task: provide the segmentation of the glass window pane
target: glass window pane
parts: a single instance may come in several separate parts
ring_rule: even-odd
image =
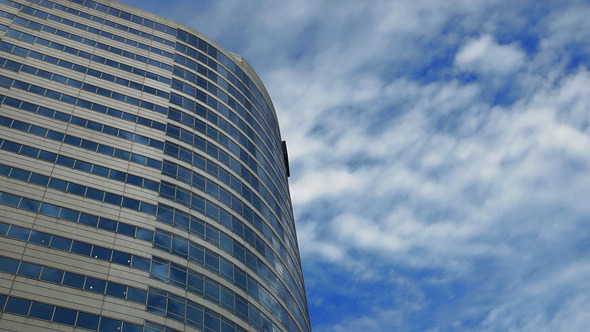
[[[107,295],[120,298],[125,299],[127,291],[127,286],[121,285],[113,282],[109,282],[107,285],[106,293]]]
[[[109,261],[110,261],[111,258],[112,250],[97,246],[94,246],[93,250],[92,251],[91,257],[98,259]]]
[[[86,277],[86,281],[84,287],[85,290],[87,290],[98,293],[103,294],[105,290],[106,286],[106,281],[97,279],[90,277]]]
[[[65,272],[65,275],[63,279],[63,285],[74,287],[79,289],[83,289],[84,281],[85,277],[84,276],[68,272]]]
[[[42,280],[59,284],[61,284],[64,272],[62,271],[46,267],[43,267],[43,269],[41,273],[41,280]]]
[[[9,273],[16,274],[17,268],[18,270],[19,261],[17,260],[4,257],[0,257],[0,271]]]
[[[32,317],[45,320],[51,320],[53,314],[54,306],[40,303],[36,302],[33,302],[31,307],[30,314],[28,314]]]
[[[131,262],[132,256],[129,254],[114,250],[112,256],[112,262],[115,263],[127,266],[131,266]]]
[[[21,264],[19,268],[18,275],[26,276],[32,278],[36,279],[40,277],[39,276],[41,271],[41,266],[34,264],[23,262],[21,262]]]
[[[149,271],[150,269],[150,260],[137,256],[133,256],[132,262],[132,266],[133,268],[137,268],[145,271]]]
[[[74,325],[76,318],[77,311],[60,307],[56,307],[53,319],[54,322],[56,322],[68,325]]]
[[[123,322],[123,332],[143,332],[143,328],[142,326],[126,322]]]
[[[98,328],[99,320],[99,316],[92,314],[81,312],[79,312],[76,324],[77,327],[86,328],[86,329],[95,330]]]
[[[30,233],[30,230],[19,227],[13,225],[9,230],[7,236],[7,237],[16,239],[24,241],[27,241],[28,238]]]
[[[92,248],[92,245],[85,243],[77,241],[73,241],[72,247],[71,251],[85,256],[89,256],[91,252]]]
[[[42,203],[40,211],[40,213],[46,215],[54,217],[57,217],[59,213],[59,207],[57,206],[45,203]]]
[[[48,246],[50,242],[51,236],[51,235],[44,233],[35,231],[31,231],[31,233],[29,241],[33,243],[36,243],[42,245]]]
[[[7,302],[5,309],[6,312],[9,312],[21,315],[27,315],[32,301],[16,298],[10,297]]]
[[[121,326],[122,322],[118,320],[113,319],[104,317],[102,317],[100,321],[100,326],[99,331],[104,332],[109,332],[120,331]]]
[[[146,304],[146,300],[147,292],[142,290],[130,287],[128,289],[127,300],[135,302],[142,304]]]
[[[72,240],[63,238],[58,236],[53,235],[50,245],[51,249],[52,248],[60,249],[65,251],[69,251],[72,243]]]

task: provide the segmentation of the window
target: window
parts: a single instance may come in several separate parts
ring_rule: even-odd
[[[53,319],[54,322],[60,323],[68,325],[74,325],[76,319],[77,311],[60,307],[56,307]]]
[[[100,317],[92,314],[81,312],[78,313],[78,318],[76,324],[77,327],[86,328],[86,329],[95,330],[98,328],[99,320]]]
[[[36,318],[50,321],[53,315],[54,307],[55,306],[39,303],[37,302],[33,302],[31,308],[29,316]]]
[[[15,274],[18,268],[19,262],[19,261],[12,259],[4,257],[0,257],[0,271]]]
[[[58,284],[62,284],[61,283],[64,273],[63,271],[58,270],[46,267],[43,267],[43,270],[42,270],[40,279],[46,281]]]
[[[22,261],[18,271],[18,275],[25,276],[36,279],[40,277],[39,276],[41,271],[41,266],[34,264],[23,262]]]
[[[31,305],[31,301],[26,300],[12,297],[10,297],[7,302],[5,309],[6,312],[9,312],[21,315],[25,315],[26,316],[28,314],[30,305]]]
[[[63,285],[70,286],[75,288],[82,289],[84,284],[85,277],[81,275],[76,274],[69,272],[65,272],[65,274],[63,280]]]

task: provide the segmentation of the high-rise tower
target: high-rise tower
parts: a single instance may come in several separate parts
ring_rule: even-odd
[[[269,96],[257,75],[240,56],[227,52],[199,33],[172,21],[113,2],[84,0],[0,0],[0,331],[61,331],[76,328],[104,331],[311,331],[287,179],[289,171],[285,144],[281,140],[276,115]]]

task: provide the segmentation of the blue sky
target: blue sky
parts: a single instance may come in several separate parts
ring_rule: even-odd
[[[590,325],[590,74],[590,5],[589,1],[351,0],[167,0],[125,0],[127,4],[176,20],[205,34],[229,50],[244,56],[260,75],[274,101],[291,162],[290,181],[313,329],[317,332],[390,331],[583,331]]]

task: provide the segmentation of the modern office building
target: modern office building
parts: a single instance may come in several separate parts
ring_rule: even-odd
[[[281,140],[276,114],[263,84],[243,58],[222,49],[197,32],[172,21],[110,1],[72,0],[0,0],[0,331],[62,331],[85,330],[114,331],[311,331],[287,179],[289,174],[286,146]]]

